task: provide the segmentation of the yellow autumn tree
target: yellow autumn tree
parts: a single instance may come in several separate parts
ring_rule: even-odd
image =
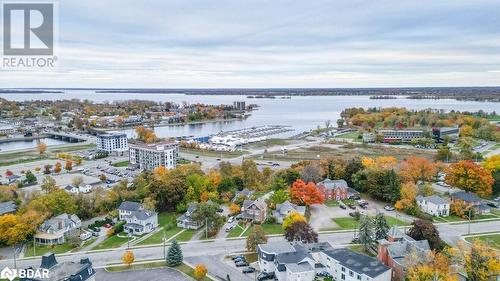
[[[240,212],[240,208],[239,205],[235,204],[236,203],[232,203],[229,207],[229,211],[231,215],[234,215],[239,213]]]
[[[129,266],[134,262],[135,258],[134,253],[131,251],[127,251],[123,254],[122,259],[123,263]]]
[[[497,154],[487,158],[483,161],[482,166],[487,170],[491,172],[498,170],[500,170],[500,154]]]
[[[415,206],[415,199],[418,193],[418,188],[415,183],[411,182],[407,182],[402,185],[400,192],[400,197],[401,199],[396,202],[395,207],[399,210],[404,210]]]
[[[199,280],[206,276],[206,275],[208,272],[207,267],[203,264],[197,264],[194,269],[194,275],[197,280]]]
[[[302,221],[305,222],[307,221],[305,217],[301,214],[295,211],[291,211],[285,218],[282,225],[283,229],[285,229],[289,227],[292,224],[296,222]]]

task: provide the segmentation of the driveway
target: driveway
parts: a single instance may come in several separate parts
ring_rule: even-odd
[[[103,269],[96,269],[96,281],[135,281],[139,280],[156,281],[190,281],[195,280],[190,277],[176,270],[169,268],[161,268],[157,269],[137,270],[133,270],[118,272],[108,272]]]

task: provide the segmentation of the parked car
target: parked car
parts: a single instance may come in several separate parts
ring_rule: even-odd
[[[500,204],[496,202],[488,202],[485,204],[493,208],[498,208],[496,209],[500,208]]]
[[[234,230],[235,225],[229,225],[231,226],[227,226],[225,230],[226,232],[230,232],[233,228]]]
[[[360,195],[356,194],[353,194],[348,197],[348,198],[352,200],[357,200],[361,199]]]
[[[383,208],[387,211],[394,211],[395,209],[393,206],[387,205]]]
[[[234,221],[234,217],[233,216],[229,217],[228,222],[228,223],[232,223]]]
[[[237,256],[233,256],[232,259],[233,260],[244,258],[246,258],[244,256],[240,255],[235,255]]]
[[[272,272],[263,272],[257,276],[257,279],[258,281],[269,280],[275,279],[275,274]]]
[[[246,261],[245,257],[241,257],[234,259],[234,261],[235,263],[243,261],[246,262]]]
[[[235,263],[236,267],[238,267],[249,266],[248,262],[244,261],[239,261]]]
[[[340,204],[339,207],[342,209],[346,209],[347,208],[344,204]]]
[[[500,197],[497,197],[493,200],[497,202],[500,201]]]
[[[354,238],[350,241],[353,243],[359,243],[359,237],[355,236],[357,237],[352,237]]]
[[[355,210],[356,208],[357,207],[353,204],[351,203],[347,205],[349,208]]]
[[[242,271],[244,274],[251,273],[255,272],[255,268],[253,267],[246,267],[248,268],[244,268]]]

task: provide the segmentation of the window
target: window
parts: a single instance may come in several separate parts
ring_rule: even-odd
[[[341,270],[343,272],[345,272],[345,267],[342,267]]]
[[[349,276],[351,277],[355,276],[354,275],[353,271],[349,270]]]
[[[361,280],[361,275],[358,274],[357,277],[358,280]]]
[[[344,280],[345,280],[345,274],[341,274],[341,279]]]

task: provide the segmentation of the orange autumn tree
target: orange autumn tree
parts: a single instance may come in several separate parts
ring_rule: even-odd
[[[415,207],[415,199],[418,193],[418,188],[415,183],[411,182],[404,183],[401,188],[400,193],[400,197],[401,199],[396,202],[395,207],[399,210],[404,210]]]
[[[299,179],[294,182],[290,188],[290,197],[293,203],[298,204],[302,204],[308,206],[315,204],[320,204],[324,202],[324,197],[323,193],[319,190],[313,182],[310,182],[306,185],[303,180]]]
[[[469,160],[464,160],[451,165],[445,170],[446,174],[445,182],[450,185],[464,190],[470,192],[474,192],[481,196],[486,196],[492,193],[492,187],[494,180],[490,172],[481,166]]]
[[[401,167],[399,174],[402,177],[403,181],[411,181],[416,182],[420,180],[423,181],[431,181],[437,173],[437,165],[429,160],[425,158],[421,157],[411,156],[406,159],[406,160],[402,162]]]

